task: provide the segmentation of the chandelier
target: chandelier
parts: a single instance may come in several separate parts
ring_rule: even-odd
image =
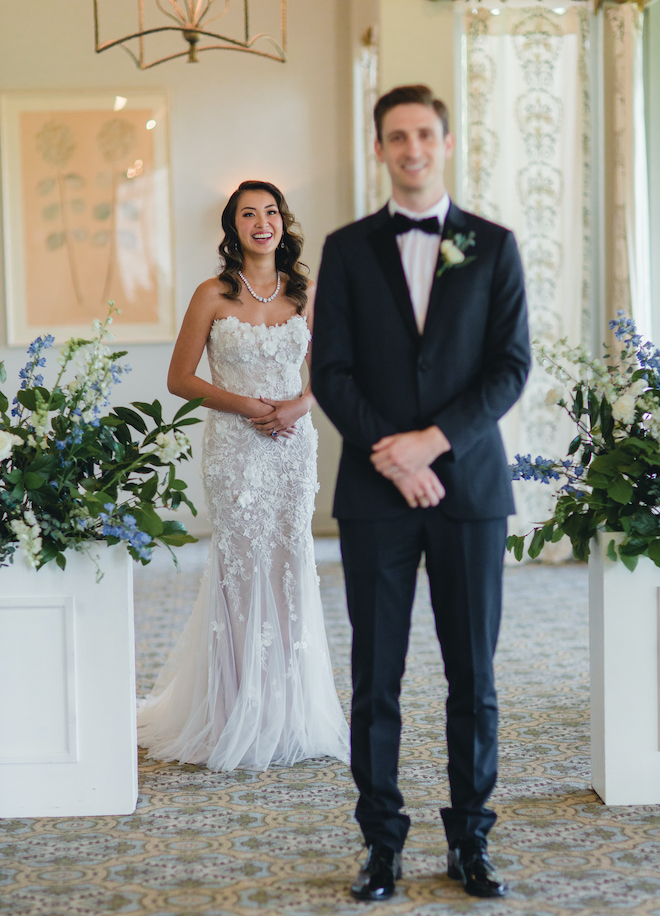
[[[139,69],[145,70],[164,62],[180,57],[187,57],[188,62],[198,62],[198,52],[215,49],[242,51],[284,62],[286,58],[286,0],[267,0],[259,4],[260,22],[279,34],[277,39],[267,31],[251,33],[250,0],[133,0],[137,8],[137,28],[129,34],[100,41],[100,8],[104,8],[107,19],[117,18],[116,0],[94,0],[95,49],[99,53],[119,45],[129,54]],[[179,33],[188,46],[185,50],[171,51],[170,35],[165,33]],[[223,34],[210,29],[211,24],[223,19]],[[157,49],[148,60],[145,47],[148,42]]]

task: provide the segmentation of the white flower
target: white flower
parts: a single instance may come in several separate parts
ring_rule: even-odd
[[[628,426],[634,422],[635,416],[635,398],[628,393],[619,397],[612,406],[612,416],[614,420],[617,420]]]
[[[609,382],[600,380],[593,381],[593,390],[599,398],[605,397],[609,403],[613,403],[616,399],[617,391],[615,386]]]
[[[161,460],[167,462],[174,460],[178,454],[176,443],[173,437],[163,433],[159,433],[156,438],[156,453]]]
[[[660,407],[656,407],[651,409],[644,419],[644,425],[651,435],[656,441],[660,442]]]
[[[48,410],[43,406],[39,406],[32,414],[30,423],[33,428],[35,437],[40,440],[43,440],[47,435],[50,424]]]
[[[39,554],[42,548],[41,529],[32,510],[28,509],[24,513],[24,520],[19,519],[15,519],[10,522],[10,527],[15,534],[19,543],[19,547],[24,551],[28,565],[37,567]]]
[[[189,439],[184,433],[176,432],[172,435],[168,435],[163,433],[159,433],[156,438],[156,453],[160,460],[167,463],[175,460],[179,458],[181,454],[189,448],[191,444]]]
[[[69,357],[76,355],[76,368],[75,377],[68,385],[68,393],[75,397],[77,406],[81,413],[72,415],[73,422],[84,422],[89,423],[107,413],[111,388],[120,380],[120,376],[131,370],[129,367],[115,362],[111,359],[111,351],[99,338],[91,344],[84,344],[76,340],[77,347],[69,349]],[[110,335],[103,330],[103,338],[108,340]]]
[[[22,438],[0,429],[0,462],[4,461],[10,457],[13,447],[23,443]]]
[[[648,387],[648,382],[644,379],[639,379],[631,385],[626,394],[636,398],[640,396],[645,393]]]
[[[465,259],[465,255],[456,245],[451,239],[446,239],[441,242],[440,250],[444,260],[449,264],[453,265],[462,263]]]
[[[545,405],[550,406],[557,404],[561,398],[561,393],[557,388],[553,388],[548,391],[544,401]]]

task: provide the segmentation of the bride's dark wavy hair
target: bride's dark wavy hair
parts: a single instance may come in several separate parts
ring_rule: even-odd
[[[276,269],[286,276],[286,295],[296,303],[297,314],[303,313],[307,300],[307,266],[299,260],[303,245],[303,237],[281,191],[270,182],[249,180],[241,183],[229,199],[222,214],[221,221],[225,236],[218,249],[222,264],[218,280],[226,282],[228,289],[224,294],[228,299],[235,300],[239,299],[242,286],[238,274],[243,266],[243,254],[236,228],[236,214],[240,197],[244,191],[263,190],[273,196],[283,221],[283,236],[275,254]]]

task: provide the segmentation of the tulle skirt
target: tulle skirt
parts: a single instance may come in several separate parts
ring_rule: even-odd
[[[331,757],[349,761],[349,730],[337,697],[329,655],[311,535],[293,550],[277,547],[264,558],[253,544],[242,558],[240,574],[228,562],[215,537],[211,544],[206,569],[191,617],[148,698],[141,701],[138,713],[138,743],[149,750],[149,757],[204,765],[213,770],[253,769],[262,771],[272,764],[290,766],[306,758]]]

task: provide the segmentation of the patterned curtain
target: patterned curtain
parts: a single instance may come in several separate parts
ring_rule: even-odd
[[[606,317],[611,319],[619,308],[634,316],[639,328],[645,336],[652,336],[648,188],[644,115],[643,63],[643,14],[635,3],[606,3],[603,10],[604,20],[604,139],[607,159],[605,174],[605,206],[607,233],[605,241],[606,261]]]
[[[590,339],[591,201],[590,166],[591,120],[588,52],[591,13],[584,2],[536,2],[509,0],[506,4],[457,0],[456,8],[461,26],[462,96],[462,199],[466,207],[515,230],[525,267],[532,337],[551,343],[566,336],[573,346]],[[570,424],[545,400],[552,383],[542,369],[535,365],[522,400],[501,422],[511,459],[515,453],[563,457],[571,435]],[[548,515],[550,498],[547,485],[516,484],[517,516],[510,529],[523,532]]]

